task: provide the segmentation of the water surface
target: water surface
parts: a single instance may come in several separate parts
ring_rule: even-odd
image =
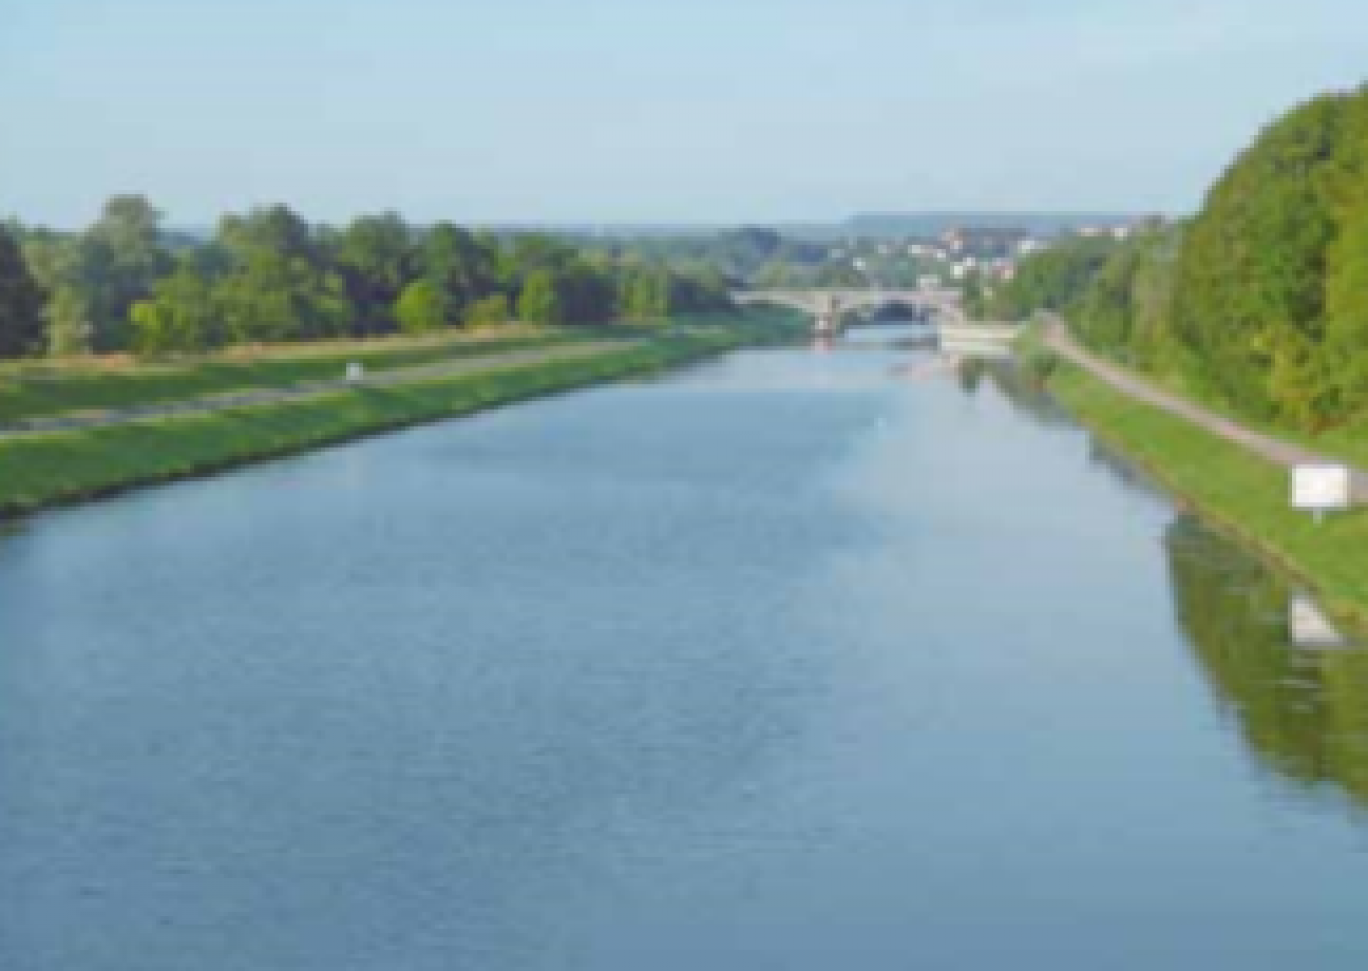
[[[1368,955],[1363,889],[1368,875],[1368,665],[1358,652],[1304,652],[1287,643],[1288,583],[1188,518],[1007,370],[983,366],[907,380],[891,372],[917,355],[873,332],[831,352],[755,350],[650,383],[602,388],[35,518],[0,539],[0,966],[9,971],[681,971],[954,968],[1364,968]]]

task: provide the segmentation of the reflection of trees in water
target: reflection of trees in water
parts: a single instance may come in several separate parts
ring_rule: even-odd
[[[987,369],[986,363],[980,359],[966,358],[961,361],[955,371],[957,382],[962,390],[968,394],[976,393],[985,376]]]
[[[1040,384],[1034,377],[1014,362],[968,357],[960,361],[955,371],[957,382],[964,394],[973,395],[987,382],[1022,414],[1044,426],[1078,428],[1078,423]],[[1092,463],[1108,470],[1125,488],[1169,501],[1171,497],[1151,476],[1096,436],[1089,436],[1089,457]]]
[[[1025,415],[1040,424],[1055,427],[1076,427],[1076,422],[1035,379],[1013,361],[965,356],[956,369],[958,384],[968,394],[975,394],[986,382]]]
[[[1090,463],[1105,470],[1127,489],[1170,502],[1174,498],[1150,474],[1128,459],[1125,455],[1094,435],[1090,435],[1088,443]]]
[[[1288,779],[1309,786],[1331,782],[1368,806],[1368,654],[1355,651],[1304,651],[1291,645],[1287,626],[1288,584],[1237,545],[1189,517],[1181,517],[1168,529],[1166,544],[1178,618],[1210,683],[1235,714],[1247,744],[1260,758]]]

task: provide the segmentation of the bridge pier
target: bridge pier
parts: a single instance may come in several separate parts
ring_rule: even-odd
[[[837,336],[843,331],[842,308],[839,299],[833,293],[817,297],[817,306],[814,312],[815,328],[817,336]]]

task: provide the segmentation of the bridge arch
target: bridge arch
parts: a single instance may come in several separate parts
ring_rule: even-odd
[[[960,292],[947,289],[866,290],[848,289],[795,289],[740,290],[731,295],[734,302],[743,306],[768,304],[797,310],[813,317],[816,329],[823,333],[837,332],[845,326],[848,314],[865,309],[875,309],[891,305],[902,305],[920,310],[946,323],[960,323],[965,319],[960,302]]]

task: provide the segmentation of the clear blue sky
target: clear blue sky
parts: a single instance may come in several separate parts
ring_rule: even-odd
[[[311,218],[334,220],[391,207],[418,221],[722,222],[838,219],[856,211],[940,209],[1189,210],[1236,151],[1274,114],[1322,89],[1355,87],[1368,76],[1368,3],[1359,0],[474,0],[0,0],[0,212],[61,226],[84,225],[112,192],[144,191],[180,225],[210,224],[221,211],[284,200]]]

